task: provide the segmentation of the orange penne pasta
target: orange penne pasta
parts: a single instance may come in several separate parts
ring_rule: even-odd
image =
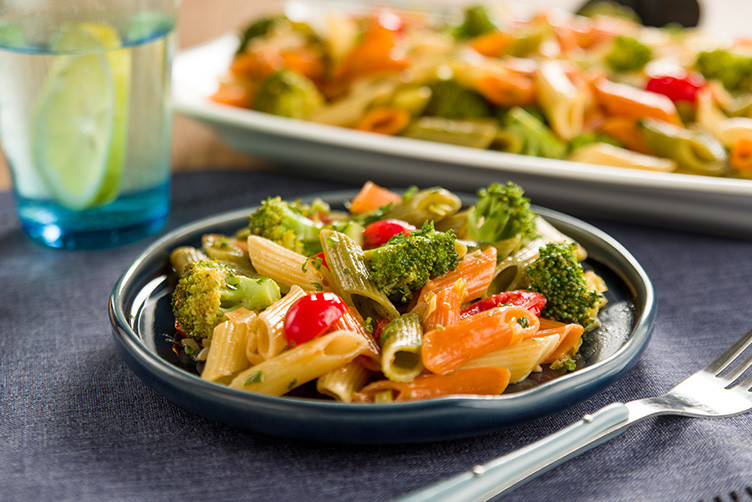
[[[558,334],[560,338],[559,344],[549,356],[542,361],[543,364],[550,364],[557,360],[579,345],[584,329],[581,325],[572,323],[568,324],[548,319],[540,318],[540,331],[534,336],[545,336],[553,334]]]
[[[479,79],[477,83],[477,89],[480,94],[492,103],[498,106],[510,107],[517,106],[528,106],[534,104],[536,95],[535,87],[531,78],[510,72],[502,77],[495,75],[488,75]]]
[[[232,106],[246,108],[250,108],[252,104],[252,96],[249,90],[246,86],[238,84],[222,84],[216,92],[209,97],[211,101],[222,104]]]
[[[386,391],[392,391],[394,401],[402,401],[426,399],[452,395],[499,395],[505,390],[509,383],[510,373],[506,368],[484,367],[459,370],[447,375],[438,375],[424,374],[417,377],[411,382],[395,382],[388,380],[383,380],[371,383],[358,392],[353,394],[353,402],[373,402],[376,394]]]
[[[539,330],[539,319],[524,308],[513,306],[507,306],[488,310],[462,320],[454,325],[432,330],[424,334],[422,350],[423,365],[433,373],[445,374],[454,370],[467,361],[484,354],[519,342],[524,338],[533,336]],[[519,321],[524,318],[525,322]]]
[[[401,201],[402,197],[398,194],[390,190],[381,187],[370,181],[367,181],[356,196],[352,200],[349,208],[351,213],[356,214],[361,214],[369,212],[391,203],[396,203]]]
[[[605,78],[599,78],[592,84],[596,100],[605,110],[609,115],[620,116],[635,119],[653,118],[677,125],[682,125],[676,107],[672,101],[664,95],[639,89],[630,85],[613,82]]]
[[[401,132],[409,124],[411,116],[407,111],[399,108],[391,107],[379,107],[368,111],[358,122],[355,127],[356,129],[369,132],[388,135],[395,135]]]
[[[446,327],[456,324],[460,319],[460,310],[466,296],[465,280],[461,278],[452,285],[441,289],[436,292],[435,296],[430,309],[423,321],[423,325],[424,333],[440,327]]]
[[[359,334],[367,341],[367,348],[359,358],[360,362],[368,369],[374,371],[380,370],[381,366],[381,352],[380,347],[374,338],[365,328],[362,318],[357,310],[353,307],[349,307],[346,313],[332,325],[332,331],[351,331]]]
[[[600,127],[601,131],[615,138],[623,144],[627,148],[645,154],[653,154],[645,141],[638,125],[638,119],[613,116],[604,119],[603,123]]]
[[[497,31],[496,32],[486,33],[478,36],[471,40],[469,44],[475,51],[485,56],[494,58],[501,57],[503,53],[509,45],[511,38],[509,34],[505,32]]]
[[[740,137],[734,144],[731,150],[730,163],[732,168],[741,174],[752,175],[752,139],[744,137]]]
[[[466,296],[464,302],[480,297],[487,289],[493,277],[496,265],[496,248],[490,247],[483,252],[466,255],[459,263],[455,269],[439,277],[429,280],[422,289],[420,296],[422,301],[429,292],[435,293],[454,284],[460,279],[464,279],[466,284]]]

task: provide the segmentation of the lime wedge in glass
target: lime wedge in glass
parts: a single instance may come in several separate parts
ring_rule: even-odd
[[[37,169],[57,202],[71,209],[81,210],[99,206],[114,200],[119,193],[126,151],[131,67],[130,53],[122,48],[116,30],[107,24],[81,23],[62,26],[51,41],[51,51],[62,54],[53,63],[35,107],[33,127],[34,143],[34,158]]]

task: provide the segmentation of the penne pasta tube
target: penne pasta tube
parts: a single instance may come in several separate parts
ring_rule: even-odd
[[[565,73],[560,63],[555,61],[546,61],[541,64],[535,77],[536,93],[546,116],[554,132],[561,138],[565,140],[570,140],[583,131],[585,113],[588,97],[584,92],[584,88],[577,88]]]
[[[375,398],[386,391],[392,393],[392,398],[385,401],[405,401],[427,399],[453,395],[501,395],[509,384],[510,372],[505,368],[485,367],[458,370],[448,375],[438,375],[426,374],[418,376],[411,382],[395,382],[388,380],[383,380],[371,383],[353,396],[353,400],[357,402],[374,402]]]
[[[426,368],[436,374],[445,374],[454,370],[464,363],[484,354],[518,343],[524,338],[533,336],[539,330],[539,320],[526,309],[513,306],[508,306],[487,310],[462,320],[454,325],[430,331],[424,334],[422,353],[423,363]]]
[[[392,206],[385,216],[385,218],[391,218],[405,221],[420,228],[427,221],[439,221],[446,217],[456,213],[462,206],[461,200],[454,194],[443,188],[433,188],[420,191],[411,196],[408,196]]]
[[[354,393],[362,389],[371,376],[372,372],[361,364],[361,358],[356,358],[355,360],[331,371],[323,375],[317,379],[316,386],[318,392],[331,397],[340,402],[352,402],[352,397]]]
[[[554,351],[541,361],[544,364],[550,364],[564,357],[575,354],[579,348],[584,328],[578,324],[567,324],[548,319],[540,318],[541,326],[539,336],[546,336],[552,334],[558,335],[560,339]]]
[[[285,316],[288,310],[293,303],[306,294],[300,287],[293,285],[287,295],[273,304],[258,315],[258,321],[255,325],[254,334],[256,338],[256,343],[257,351],[265,360],[272,358],[281,352],[287,347],[287,343],[284,337],[284,322]]]
[[[366,181],[360,190],[351,201],[349,209],[352,214],[363,214],[373,211],[389,204],[396,204],[402,200],[402,196],[392,191],[382,187],[370,181]]]
[[[752,119],[748,117],[728,117],[716,106],[715,101],[709,89],[703,89],[698,92],[697,97],[697,105],[696,120],[698,124],[709,132],[714,136],[726,147],[731,147],[741,138],[752,138]]]
[[[656,156],[639,153],[604,143],[594,143],[577,149],[568,158],[569,161],[591,164],[604,165],[624,168],[639,169],[663,172],[674,172],[677,168],[677,164],[672,160]]]
[[[256,318],[256,313],[241,307],[225,314],[225,320],[214,328],[211,343],[204,368],[201,374],[201,378],[208,381],[222,383],[227,383],[230,377],[250,366],[249,362],[246,356],[246,347],[251,328]]]
[[[332,288],[347,304],[355,307],[367,316],[373,313],[373,317],[386,317],[392,319],[399,317],[399,313],[385,294],[377,289],[369,278],[369,273],[365,261],[362,248],[351,238],[341,233],[324,228],[321,232],[321,241],[328,267],[332,277]]]
[[[497,250],[490,246],[486,251],[469,254],[460,260],[456,268],[439,277],[429,280],[422,289],[420,294],[421,302],[428,293],[435,293],[439,290],[455,284],[460,279],[465,279],[466,295],[465,301],[478,298],[486,291],[493,277],[496,266]]]
[[[385,328],[380,339],[382,349],[381,370],[388,379],[395,381],[410,381],[422,372],[423,366],[420,354],[423,331],[418,314],[414,313],[409,313],[391,321]]]
[[[170,262],[173,268],[178,275],[178,276],[182,276],[187,266],[194,262],[208,259],[208,257],[200,250],[191,246],[181,246],[173,250],[170,255]]]
[[[558,332],[543,336],[538,332],[535,337],[525,339],[518,343],[483,355],[461,365],[458,369],[493,366],[507,368],[510,372],[510,383],[515,383],[523,380],[528,377],[530,373],[538,369],[540,364],[559,346],[560,338]]]
[[[352,361],[368,347],[366,341],[356,333],[345,331],[335,331],[301,344],[259,364],[247,369],[236,376],[229,385],[232,388],[273,396],[280,396],[301,385],[317,378]]]
[[[431,308],[427,311],[423,317],[423,327],[426,332],[434,329],[453,325],[460,320],[460,309],[466,298],[466,282],[464,278],[461,278],[452,285],[438,290],[435,294],[434,300],[431,301]]]
[[[248,252],[252,265],[259,274],[270,278],[278,283],[289,287],[297,285],[307,291],[323,290],[324,280],[320,272],[308,262],[308,258],[265,238],[251,234],[247,239],[248,247]]]
[[[376,80],[362,80],[354,84],[353,88],[346,96],[328,105],[317,108],[306,118],[311,121],[324,124],[348,127],[357,123],[371,104],[380,101],[387,101],[397,86],[397,80],[374,79]]]
[[[345,330],[354,332],[359,334],[367,341],[367,349],[359,359],[361,359],[361,364],[367,368],[377,372],[381,367],[381,349],[371,333],[366,330],[364,323],[358,311],[352,307],[349,307],[348,311],[331,326],[331,330]]]

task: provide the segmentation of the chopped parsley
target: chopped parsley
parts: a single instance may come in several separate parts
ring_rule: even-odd
[[[263,373],[260,371],[258,371],[254,373],[245,381],[244,385],[249,385],[253,383],[259,383],[263,381]]]

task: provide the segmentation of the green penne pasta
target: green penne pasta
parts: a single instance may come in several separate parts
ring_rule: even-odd
[[[170,262],[173,268],[179,276],[182,276],[184,271],[189,264],[194,262],[208,259],[208,257],[200,250],[191,246],[181,246],[173,250],[170,255]]]
[[[394,205],[387,213],[385,217],[397,219],[405,221],[420,228],[427,221],[432,221],[436,222],[454,214],[462,207],[462,202],[456,195],[443,188],[432,188],[419,191],[413,195],[406,196],[402,201]]]
[[[485,149],[489,147],[496,137],[498,128],[494,120],[469,120],[451,119],[440,117],[421,117],[414,121],[403,131],[402,136],[410,138],[469,147]]]
[[[352,239],[344,234],[328,229],[323,229],[320,236],[328,267],[332,277],[332,289],[350,305],[354,306],[360,311],[365,313],[364,318],[372,312],[375,316],[386,317],[393,319],[399,317],[399,313],[385,294],[378,290],[369,278],[369,273],[365,261],[362,248]]]
[[[644,138],[650,147],[657,155],[674,160],[681,168],[710,175],[720,175],[727,174],[727,155],[723,146],[719,141],[708,134],[672,125],[665,122],[653,119],[645,119],[640,123]]]
[[[237,238],[219,234],[207,234],[202,237],[202,246],[205,254],[210,258],[229,267],[239,274],[254,277],[258,276],[252,265],[248,255],[237,243]]]
[[[412,312],[393,320],[386,326],[380,339],[382,347],[382,371],[387,378],[393,381],[412,381],[423,369],[420,349],[421,350],[423,330],[418,313]]]

